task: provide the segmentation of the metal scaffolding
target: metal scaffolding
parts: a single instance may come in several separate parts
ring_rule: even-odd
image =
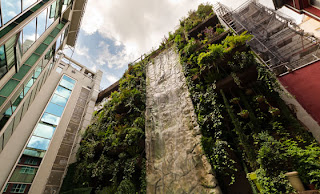
[[[272,71],[279,75],[289,72],[320,60],[319,41],[317,38],[312,35],[306,33],[297,25],[289,19],[280,15],[275,11],[255,2],[254,0],[249,0],[236,9],[232,11],[224,5],[220,3],[215,4],[215,13],[225,22],[228,27],[238,34],[240,34],[246,31],[254,36],[248,43],[254,51]]]

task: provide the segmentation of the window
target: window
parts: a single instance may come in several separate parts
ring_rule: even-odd
[[[71,96],[71,91],[61,86],[58,86],[55,93],[59,95],[60,96],[61,96],[65,98],[69,98],[70,94]]]
[[[35,168],[31,167],[28,167],[24,166],[20,169],[20,173],[23,174],[35,174]]]
[[[22,33],[23,31],[23,53],[27,53],[26,52],[32,45],[35,42],[36,38],[36,18],[33,19],[33,20],[24,27]]]
[[[3,44],[0,48],[0,78],[7,73],[6,59],[4,46]]]
[[[24,193],[25,189],[26,189],[26,185],[24,184],[13,184],[13,185],[10,192],[13,193]]]
[[[61,106],[65,106],[67,102],[67,99],[56,94],[54,94],[51,100],[51,102],[57,104]]]
[[[3,24],[5,24],[12,19],[21,12],[21,0],[1,0],[1,6],[2,14]]]
[[[58,125],[59,121],[60,121],[60,117],[55,116],[47,113],[44,113],[41,119],[42,122],[47,123],[53,125]]]
[[[49,145],[50,140],[42,138],[36,136],[32,136],[27,146],[28,148],[32,148],[42,150],[47,150],[47,149]]]
[[[52,114],[56,116],[61,117],[62,114],[64,110],[64,107],[57,105],[51,102],[50,102],[47,107],[45,111],[46,112]]]
[[[64,87],[65,88],[70,89],[68,90],[72,90],[74,86],[74,84],[70,83],[70,82],[63,79],[63,81],[62,79],[60,85]]]
[[[24,164],[33,165],[37,165],[38,164],[38,160],[34,158],[27,158],[24,163]]]
[[[35,135],[41,137],[48,138],[46,139],[51,139],[53,134],[55,130],[55,127],[41,123],[39,123],[36,128],[34,134]]]

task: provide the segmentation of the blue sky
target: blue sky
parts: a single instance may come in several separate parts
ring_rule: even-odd
[[[181,18],[187,16],[189,10],[195,10],[199,4],[208,2],[214,5],[218,0],[121,0],[88,0],[86,9],[72,58],[91,69],[95,71],[99,69],[103,71],[103,76],[100,89],[104,89],[120,79],[126,69],[128,64],[138,58],[145,53],[149,53],[152,49],[156,49],[165,36],[167,36],[169,31],[173,31],[178,25]],[[240,6],[246,0],[219,0],[222,3],[232,8]],[[268,6],[272,6],[272,0],[257,0]],[[66,49],[65,53],[70,56],[70,52]]]

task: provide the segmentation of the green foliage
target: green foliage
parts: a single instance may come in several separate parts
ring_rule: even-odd
[[[207,3],[208,4],[201,4],[199,5],[196,13],[197,13],[198,17],[201,17],[199,18],[204,19],[211,15],[213,13],[213,9],[212,5],[211,5]]]
[[[188,42],[186,46],[184,48],[184,52],[188,55],[192,55],[190,54],[194,53],[194,51],[198,48],[199,44],[194,38],[191,38]]]
[[[216,32],[219,34],[223,33],[225,30],[222,28],[216,28]]]
[[[209,52],[203,52],[199,54],[198,61],[198,65],[202,68],[207,65],[215,63],[217,59],[221,58],[223,56],[223,52],[224,48],[223,45],[217,44],[219,45],[213,44],[208,47]]]
[[[95,115],[93,124],[88,127],[82,139],[78,153],[78,161],[73,179],[73,183],[92,187],[97,191],[114,193],[115,190],[119,193],[135,193],[137,192],[144,193],[145,187],[145,171],[145,158],[144,144],[145,136],[144,128],[145,118],[144,119],[145,111],[145,64],[149,61],[145,60],[137,64],[130,66],[119,82],[119,91],[111,93],[111,98],[99,113]]]

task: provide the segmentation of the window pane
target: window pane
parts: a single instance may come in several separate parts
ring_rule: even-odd
[[[60,86],[58,86],[55,92],[57,94],[63,97],[68,98],[69,98],[69,97],[71,93],[71,91]]]
[[[54,125],[58,125],[58,124],[60,120],[60,118],[56,116],[46,113],[44,113],[41,119],[41,121],[45,122],[46,123]]]
[[[54,18],[50,18],[50,8],[51,6],[47,8],[47,13],[48,11],[47,18],[47,24],[46,28],[49,28],[54,21]]]
[[[66,105],[67,101],[67,99],[62,97],[55,94],[54,94],[51,100],[51,102],[52,102],[59,105],[64,107]]]
[[[33,167],[21,166],[17,166],[12,175],[9,181],[12,182],[30,183],[32,183],[33,180],[38,169]]]
[[[68,89],[72,90],[74,86],[75,85],[71,83],[63,79],[62,81],[61,79],[61,81],[59,85],[60,85]]]
[[[21,13],[21,0],[1,0],[2,15],[3,19],[3,23],[5,24],[13,18],[20,13]]]
[[[73,84],[75,84],[76,81],[67,76],[66,77],[64,74],[63,79],[72,83]]]
[[[16,41],[17,36],[15,35],[13,36],[5,43],[5,47],[7,62],[8,69],[9,69],[15,65],[15,51],[14,53]]]
[[[38,0],[23,0],[23,10],[27,9],[29,7]]]
[[[40,14],[38,15],[37,20],[37,38],[39,38],[44,32],[46,28],[45,24],[46,26],[46,10],[45,10]]]
[[[54,2],[50,7],[50,14],[49,18],[54,18],[55,17],[56,9],[57,2]]]
[[[32,21],[23,28],[23,45],[24,53],[28,50],[29,46],[30,48],[31,46],[35,41],[36,25],[36,19],[35,17]]]
[[[64,107],[62,107],[58,105],[51,103],[49,103],[45,111],[46,112],[60,117],[62,114],[63,113]]]
[[[44,151],[37,150],[25,149],[23,153],[25,155],[36,157],[43,158],[43,157],[45,153]]]
[[[5,52],[4,45],[0,47],[0,78],[2,78],[7,72],[6,61]]]
[[[32,136],[27,146],[29,148],[33,148],[41,150],[47,150],[48,146],[49,146],[50,140],[34,136]]]
[[[10,192],[13,193],[24,193],[25,189],[26,189],[26,185],[24,184],[13,184],[13,185]]]
[[[46,138],[51,139],[52,136],[55,130],[55,127],[50,126],[45,124],[39,123],[36,128],[34,132],[34,135]]]

